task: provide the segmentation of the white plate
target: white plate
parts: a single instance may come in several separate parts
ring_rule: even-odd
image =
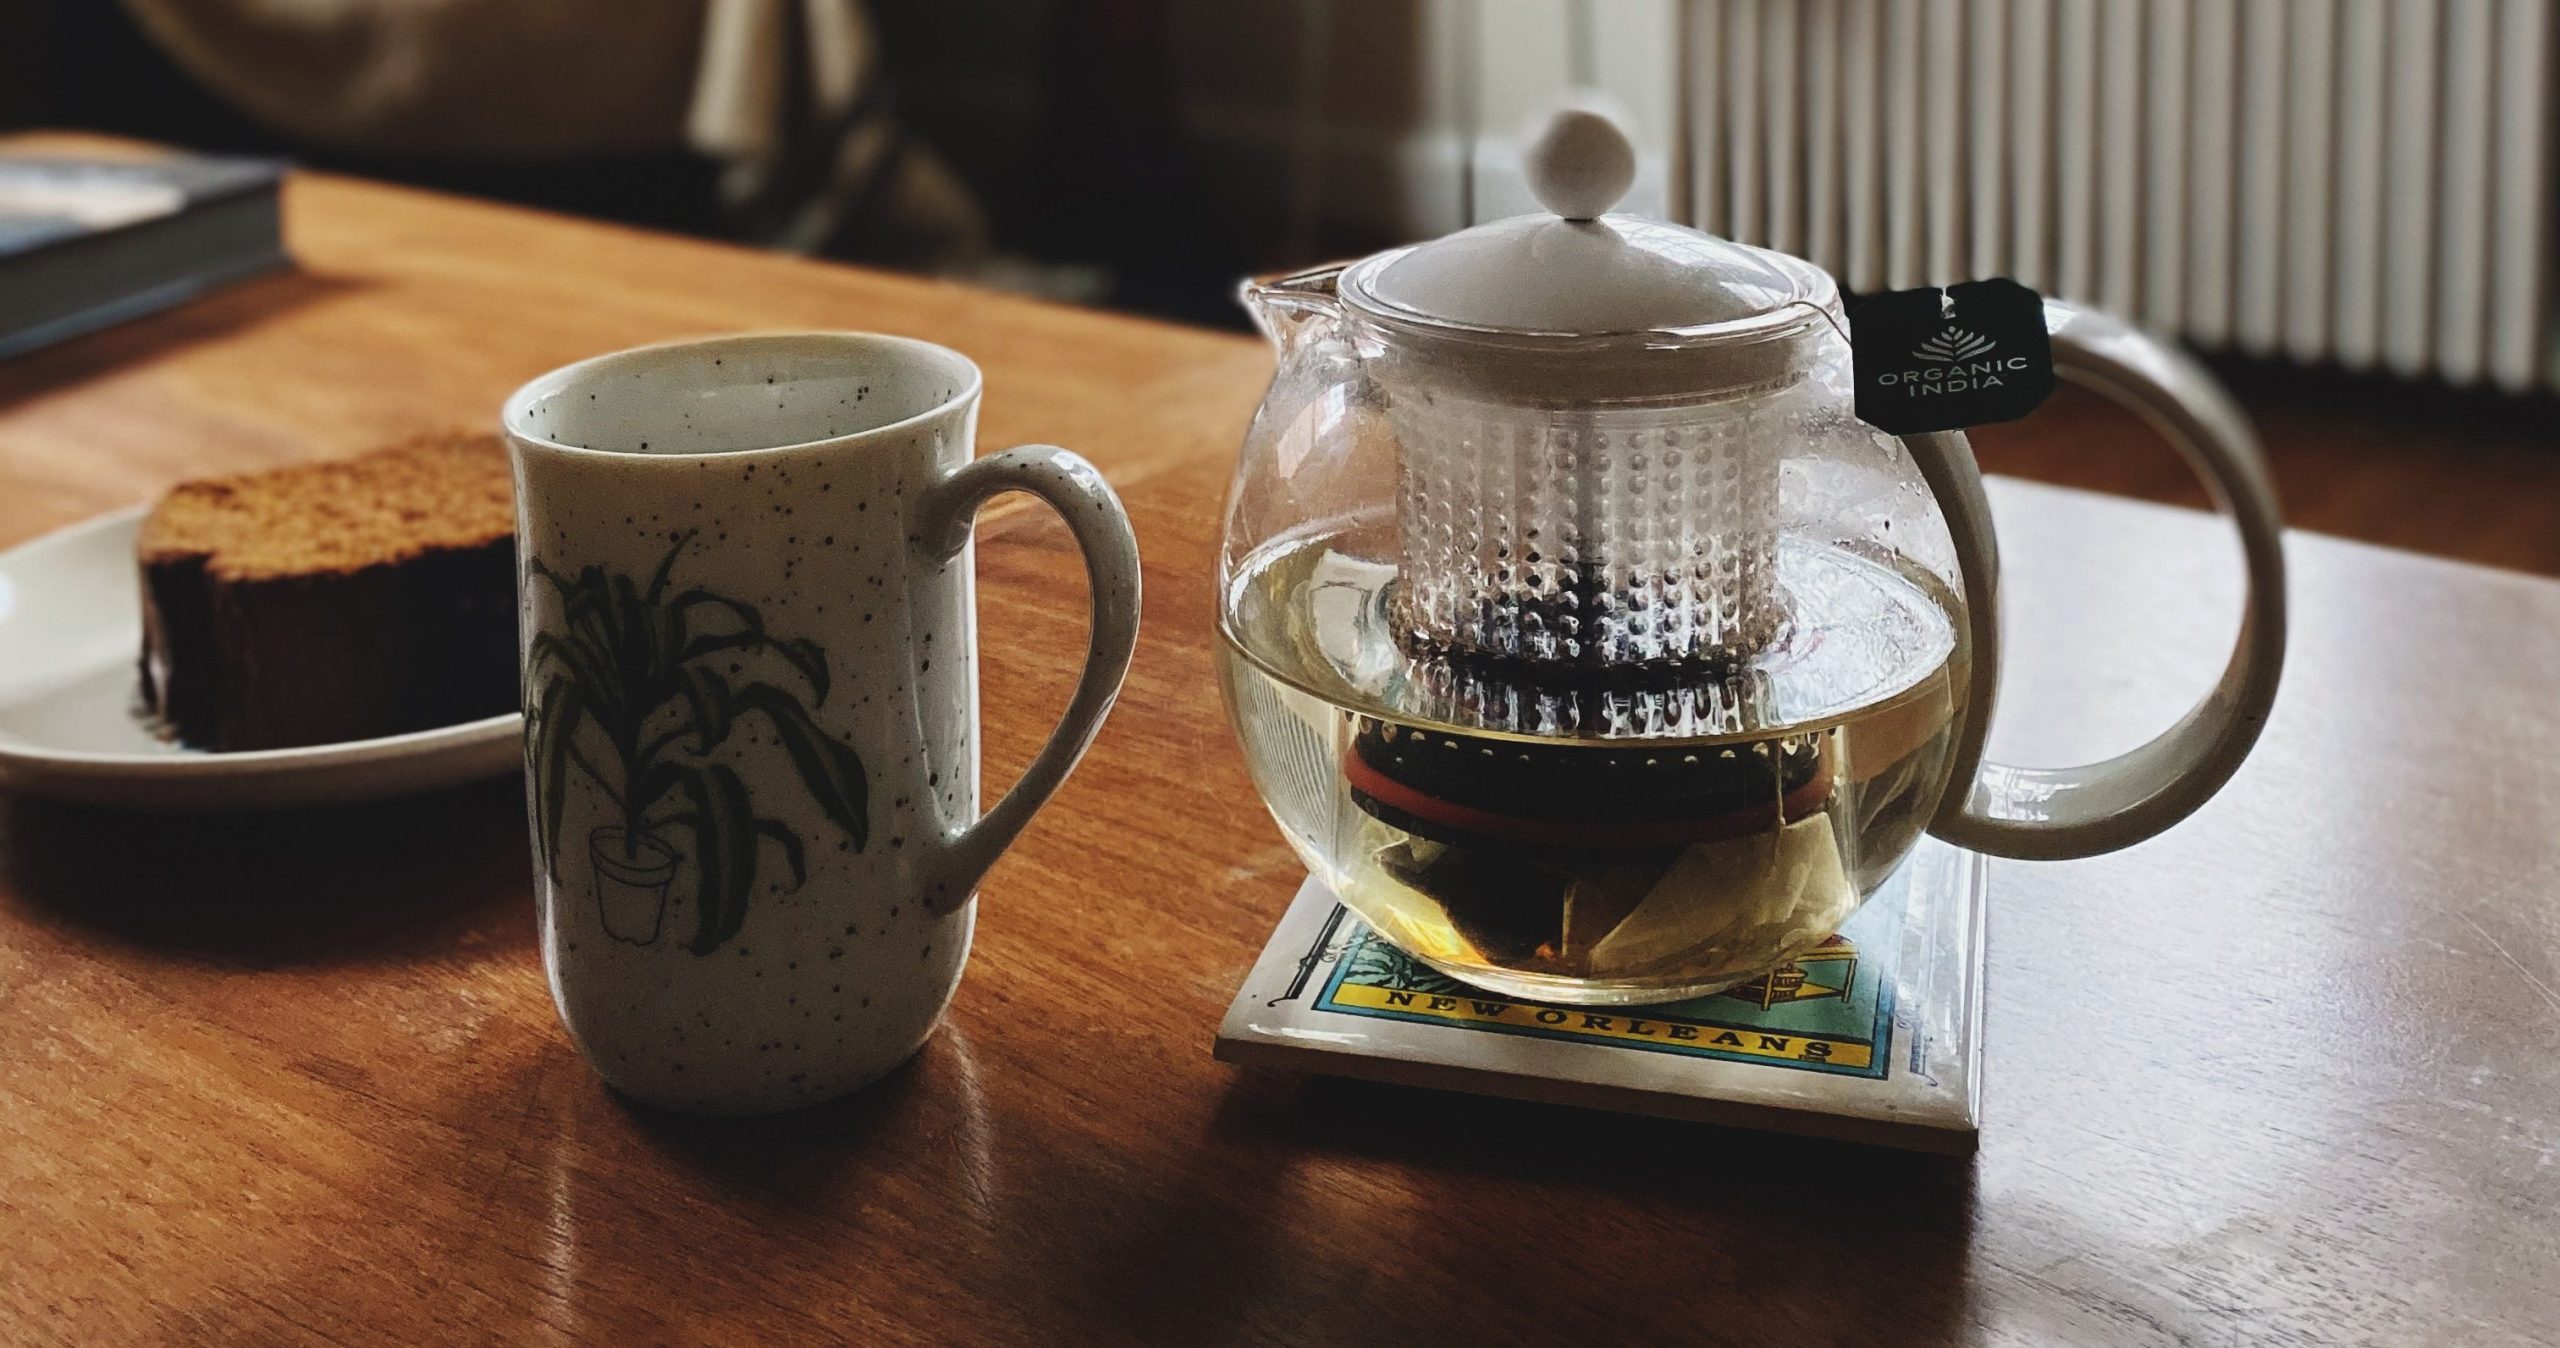
[[[152,809],[255,809],[382,798],[487,778],[520,769],[520,716],[509,714],[397,736],[286,749],[212,753],[158,740],[137,710],[141,619],[135,540],[144,507],[108,514],[0,553],[0,788],[92,803]]]

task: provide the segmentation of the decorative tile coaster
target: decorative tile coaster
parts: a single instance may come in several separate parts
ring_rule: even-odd
[[[1908,862],[1827,944],[1759,980],[1707,997],[1646,1007],[1563,1007],[1496,996],[1470,987],[1403,954],[1342,907],[1312,878],[1303,885],[1232,1004],[1218,1036],[1215,1055],[1226,1061],[1955,1153],[1972,1151],[1978,1127],[1984,865],[1975,855],[1926,839]]]

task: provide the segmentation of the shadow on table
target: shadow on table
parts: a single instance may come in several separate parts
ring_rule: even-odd
[[[212,291],[169,310],[144,316],[0,363],[0,411],[32,397],[156,359],[171,350],[240,333],[283,313],[371,288],[376,283],[356,278],[316,273],[296,268],[264,275]]]
[[[1251,1152],[1299,1151],[1328,1159],[1327,1169],[1380,1180],[1395,1202],[1380,1206],[1366,1242],[1429,1271],[1414,1290],[1442,1281],[1455,1304],[1531,1324],[1550,1312],[1570,1320],[1718,1342],[1935,1342],[1965,1335],[1975,1186],[1972,1160],[1367,1082],[1273,1076],[1243,1080],[1222,1103],[1216,1130]],[[1417,1297],[1414,1333],[1454,1312]]]
[[[829,1189],[834,1172],[869,1161],[868,1150],[895,1128],[891,1141],[912,1141],[914,1128],[899,1123],[936,1093],[923,1079],[939,1074],[920,1067],[922,1051],[867,1087],[828,1101],[775,1114],[730,1117],[690,1115],[642,1103],[607,1088],[607,1093],[656,1151],[735,1196],[755,1203],[788,1205],[796,1198]]]
[[[735,1117],[691,1115],[644,1104],[607,1088],[607,1094],[658,1152],[735,1194],[754,1201],[788,1202],[824,1192],[863,1167],[906,1163],[900,1152],[925,1138],[960,1172],[946,1177],[953,1187],[938,1200],[944,1210],[967,1205],[961,1192],[982,1193],[995,1162],[990,1119],[972,1041],[960,1028],[946,1023],[912,1056],[872,1083],[836,1099],[778,1113]]]
[[[452,954],[472,933],[486,934],[475,950],[493,956],[530,947],[533,937],[530,861],[520,783],[507,779],[397,800],[305,810],[250,813],[157,814],[0,796],[0,896],[33,920],[99,944],[123,944],[219,964],[252,967],[345,963],[393,963]]]

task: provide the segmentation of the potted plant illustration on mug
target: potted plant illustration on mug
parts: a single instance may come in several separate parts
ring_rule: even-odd
[[[720,752],[751,717],[771,727],[772,742],[790,761],[793,781],[858,851],[868,842],[867,783],[858,754],[823,731],[808,708],[825,703],[831,683],[824,651],[814,641],[772,637],[755,607],[698,587],[669,593],[675,565],[693,535],[681,534],[644,583],[590,564],[571,577],[531,559],[528,574],[558,594],[561,626],[534,633],[527,646],[527,752],[532,771],[538,862],[563,885],[561,838],[573,774],[587,778],[610,801],[617,819],[594,827],[585,839],[595,901],[608,936],[644,947],[660,940],[676,879],[690,865],[695,879],[695,923],[683,947],[698,956],[717,950],[739,932],[767,854],[779,855],[795,888],[806,879],[805,842],[791,827],[759,810],[746,782]]]

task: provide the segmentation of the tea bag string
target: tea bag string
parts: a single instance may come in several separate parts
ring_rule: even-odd
[[[1850,333],[1828,307],[1816,304],[1809,300],[1798,299],[1788,301],[1783,307],[1801,307],[1809,309],[1823,319],[1840,338],[1845,345],[1851,344]]]

